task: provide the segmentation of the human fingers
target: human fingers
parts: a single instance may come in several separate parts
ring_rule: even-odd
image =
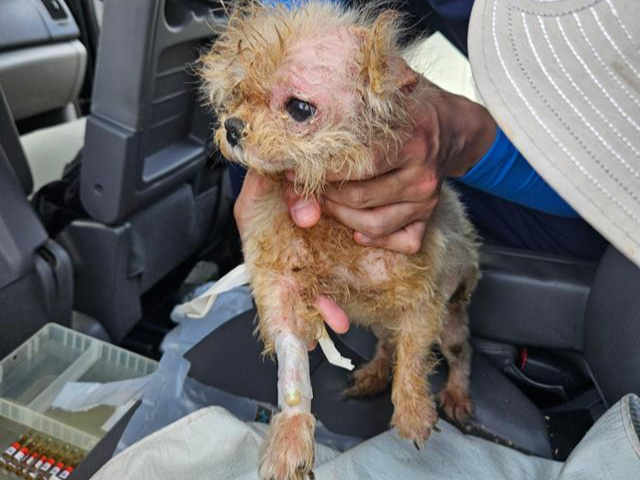
[[[347,315],[337,303],[328,297],[324,296],[319,296],[316,301],[316,305],[323,317],[326,324],[335,332],[341,334],[347,332],[349,328],[349,321]],[[316,348],[318,341],[314,340],[308,343],[308,349],[313,350]]]
[[[427,221],[423,220],[419,220],[409,224],[402,228],[388,235],[374,239],[355,231],[354,237],[355,241],[362,245],[382,248],[409,255],[417,253],[421,247],[427,227]]]
[[[266,195],[273,187],[273,182],[267,178],[262,176],[255,172],[250,170],[246,174],[241,191],[234,205],[234,216],[239,232],[242,238],[244,232],[252,204]]]
[[[429,218],[434,207],[437,202],[437,198],[426,203],[404,202],[367,209],[355,209],[338,204],[326,199],[323,203],[324,210],[344,225],[370,238],[376,239],[390,234],[417,220]]]
[[[313,198],[306,199],[296,193],[292,182],[285,180],[282,187],[283,197],[292,219],[297,226],[301,228],[308,228],[314,225],[320,220],[321,210],[319,202]]]
[[[427,138],[421,130],[417,130],[401,145],[394,144],[376,147],[370,160],[371,168],[358,177],[354,176],[351,169],[347,166],[338,172],[331,172],[327,174],[326,180],[329,182],[340,182],[358,180],[364,180],[378,176],[402,167],[412,163],[424,163],[429,157],[430,148]]]
[[[353,208],[359,209],[376,207],[395,203],[428,201],[432,197],[437,196],[440,185],[439,177],[433,172],[419,168],[400,168],[371,179],[347,182],[342,184],[332,184],[326,190],[323,196],[336,203]]]
[[[316,301],[316,305],[322,314],[327,325],[335,332],[339,334],[346,333],[349,329],[350,326],[348,317],[342,308],[333,300],[325,296],[319,296]]]

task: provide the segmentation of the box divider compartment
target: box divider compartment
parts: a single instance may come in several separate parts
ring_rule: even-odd
[[[35,398],[28,406],[29,409],[41,413],[45,412],[51,405],[57,396],[62,390],[67,382],[72,382],[77,380],[95,364],[97,360],[101,358],[103,345],[96,342],[77,359],[52,383]]]

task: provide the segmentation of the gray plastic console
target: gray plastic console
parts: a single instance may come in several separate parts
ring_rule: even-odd
[[[273,404],[277,403],[277,367],[274,361],[261,357],[262,346],[253,334],[256,311],[250,310],[221,326],[192,348],[186,355],[191,364],[190,376],[204,383],[229,392]],[[540,457],[551,458],[551,450],[543,413],[514,385],[480,354],[474,354],[471,378],[471,393],[475,406],[475,414],[469,425],[468,432]],[[389,390],[375,397],[355,399],[346,396],[342,393],[350,384],[350,373],[327,363],[319,348],[310,353],[310,368],[314,397],[311,410],[332,432],[366,439],[388,429],[393,409]],[[346,337],[336,338],[336,346],[341,353],[359,365],[371,359],[376,343],[375,336],[354,326]],[[434,392],[440,389],[446,378],[446,367],[442,364],[430,379]],[[222,364],[226,368],[211,368]]]
[[[81,196],[84,207],[93,218],[105,224],[115,224],[143,206],[164,195],[191,177],[205,164],[209,152],[210,121],[198,98],[198,79],[188,72],[189,63],[196,60],[200,51],[212,38],[212,23],[216,21],[211,12],[212,3],[205,1],[143,0],[106,0],[101,41],[99,47],[91,114],[87,123],[85,156],[82,174]]]
[[[133,215],[129,220],[118,226],[107,226],[91,220],[81,220],[73,222],[56,238],[69,253],[74,264],[76,279],[74,309],[98,320],[116,343],[120,342],[142,316],[141,295],[174,268],[198,250],[212,229],[218,197],[218,186],[194,198],[191,187],[185,184],[171,195],[158,201],[149,208]]]
[[[5,91],[14,117],[19,120],[66,106],[77,98],[84,80],[86,68],[86,49],[77,39],[58,43],[36,46],[0,53],[0,83]]]
[[[1,0],[0,5],[0,52],[33,45],[40,45],[79,37],[79,29],[64,0],[55,0],[55,6],[51,5],[53,12],[49,11],[45,5],[45,0]]]
[[[85,77],[86,61],[86,50],[79,40],[79,29],[64,0],[1,0],[0,5],[0,83],[9,102],[15,119],[20,120],[64,107],[76,99]]]
[[[72,257],[76,276],[74,309],[99,320],[115,342],[120,342],[142,316],[141,296],[183,262],[198,253],[221,232],[213,226],[223,204],[222,171],[206,164],[211,160],[209,142],[212,118],[200,104],[197,79],[187,69],[198,58],[201,48],[212,40],[212,3],[204,0],[106,0],[93,97],[92,112],[88,118],[80,182],[81,200],[90,218],[73,222],[57,237]]]

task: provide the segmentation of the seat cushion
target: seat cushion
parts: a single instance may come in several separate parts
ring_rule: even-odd
[[[252,310],[225,324],[193,348],[186,356],[192,365],[191,376],[200,381],[235,394],[275,404],[277,400],[277,370],[273,361],[260,357],[261,347],[253,332],[256,312]],[[543,413],[482,355],[475,354],[472,362],[471,393],[475,408],[475,416],[463,430],[468,433],[482,437],[540,457],[551,458],[551,450]],[[393,409],[389,391],[373,398],[355,399],[345,397],[342,392],[349,384],[349,372],[329,364],[317,348],[310,357],[314,398],[312,410],[328,429],[338,434],[368,438],[388,430]],[[354,327],[344,338],[334,337],[339,351],[358,365],[365,363],[372,355],[375,339],[370,333]],[[440,389],[446,378],[446,364],[441,362],[441,368],[430,378],[435,393]]]
[[[460,427],[466,432],[540,457],[551,458],[552,454],[544,415],[525,395],[482,354],[473,353],[470,388],[475,411],[473,416],[466,425]],[[347,376],[344,371],[327,364],[326,369],[320,367],[314,375],[315,382],[323,387],[314,396],[316,409],[320,410],[319,415],[327,427],[339,433],[348,434],[341,430],[341,425],[352,425],[358,421],[358,415],[362,415],[362,429],[351,433],[367,437],[369,432],[379,433],[388,425],[392,408],[389,391],[384,396],[386,401],[381,403],[380,397],[375,397],[375,403],[370,404],[368,400],[346,400],[339,394],[347,385]],[[339,338],[344,346],[341,353],[346,356],[355,354],[367,360],[373,357],[376,339],[370,332],[352,327],[349,333]],[[430,379],[433,393],[439,392],[447,379],[447,368],[446,363],[443,359]],[[330,377],[343,377],[343,384],[338,386],[337,378]],[[375,429],[371,426],[372,418],[378,421]],[[384,420],[380,418],[383,411],[389,412]],[[326,377],[320,382],[319,375]],[[350,402],[357,402],[356,408]],[[326,391],[331,387],[332,391]]]

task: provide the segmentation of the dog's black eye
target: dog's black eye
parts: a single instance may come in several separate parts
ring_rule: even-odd
[[[297,122],[303,122],[311,118],[315,114],[316,108],[315,106],[309,103],[299,99],[295,98],[291,98],[286,102],[285,108],[290,117]]]

